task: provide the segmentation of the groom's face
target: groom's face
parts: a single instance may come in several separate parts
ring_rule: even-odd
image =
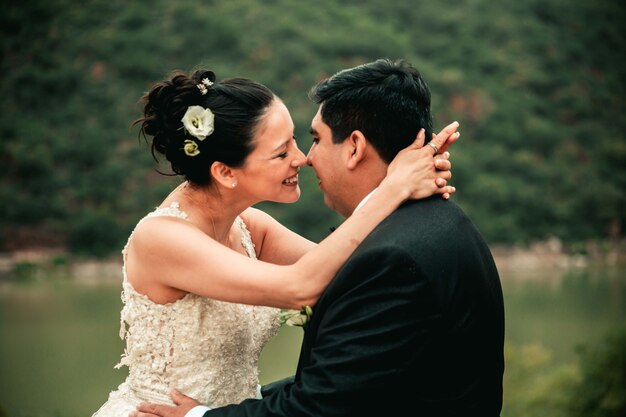
[[[324,195],[324,202],[330,208],[336,211],[345,217],[350,216],[353,208],[349,205],[345,195],[349,190],[344,181],[345,177],[346,167],[344,162],[341,157],[342,153],[343,144],[334,144],[332,138],[332,132],[330,128],[322,119],[320,108],[313,119],[311,125],[311,133],[313,142],[307,156],[307,164],[314,169],[318,178],[318,185]]]

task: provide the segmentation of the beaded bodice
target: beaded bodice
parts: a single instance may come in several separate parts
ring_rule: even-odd
[[[168,304],[157,304],[135,290],[129,281],[124,267],[121,321],[120,337],[126,339],[126,348],[118,367],[127,366],[129,370],[128,378],[121,388],[127,390],[142,400],[171,404],[169,394],[172,387],[210,406],[218,406],[238,402],[255,396],[258,382],[258,360],[263,347],[279,329],[278,309],[230,303],[209,299],[193,294],[188,294],[181,299]],[[145,217],[170,216],[186,219],[188,215],[179,209],[178,203],[173,203],[169,207],[157,209]],[[254,247],[245,224],[239,216],[236,221],[242,232],[242,244],[250,258],[256,258]],[[127,244],[122,252],[126,256]]]

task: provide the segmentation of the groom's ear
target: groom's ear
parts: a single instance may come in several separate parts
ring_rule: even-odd
[[[349,170],[354,170],[365,159],[369,144],[363,133],[358,130],[354,130],[344,142],[345,147],[346,145],[347,161],[347,165],[346,165]]]

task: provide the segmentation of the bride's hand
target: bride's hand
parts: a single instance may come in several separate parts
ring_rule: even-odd
[[[447,148],[459,138],[460,134],[457,130],[459,123],[455,122],[447,126],[438,134],[433,136],[432,140],[424,146],[425,134],[423,129],[419,132],[415,141],[410,145],[398,153],[388,168],[385,182],[394,184],[407,193],[409,199],[420,199],[428,197],[434,194],[440,194],[446,199],[457,190],[455,188],[446,184],[452,175],[450,170],[451,165]]]

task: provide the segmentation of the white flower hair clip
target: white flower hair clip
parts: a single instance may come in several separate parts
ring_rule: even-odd
[[[200,91],[202,95],[206,95],[208,91],[208,87],[212,86],[214,83],[207,78],[203,78],[205,79],[202,79],[201,83],[197,84],[197,87]]]
[[[204,140],[214,132],[214,113],[208,108],[204,108],[201,106],[195,105],[187,108],[186,112],[181,120],[184,129],[187,133],[200,141]],[[192,140],[185,140],[183,149],[188,156],[195,156],[200,153],[198,144]]]
[[[214,113],[208,108],[203,108],[202,106],[194,105],[195,106],[189,106],[181,120],[184,128],[190,135],[202,141],[213,133],[214,129]]]
[[[186,155],[193,157],[199,154],[200,152],[198,148],[198,144],[195,141],[191,140],[185,140],[184,143],[183,149]]]

